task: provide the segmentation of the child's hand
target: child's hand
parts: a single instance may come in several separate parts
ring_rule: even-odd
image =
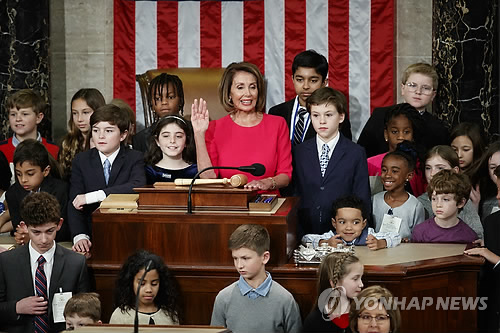
[[[472,248],[464,251],[464,254],[469,255],[478,255],[483,257],[490,262],[490,263],[495,264],[499,261],[500,261],[500,257],[484,247],[478,247],[476,248]]]
[[[327,240],[329,246],[336,248],[338,244],[343,244],[343,242],[340,238],[342,237],[338,234]]]
[[[470,194],[470,199],[476,209],[477,210],[478,210],[480,201],[481,199],[479,184],[475,186],[477,187],[472,186]]]
[[[483,239],[478,239],[474,241],[473,244],[477,244],[477,246],[483,247],[485,246],[484,241]]]
[[[84,205],[86,204],[86,201],[85,194],[79,194],[81,195],[77,195],[73,201],[73,206],[78,210],[82,210]]]
[[[368,235],[366,239],[366,243],[367,247],[371,250],[376,250],[384,248],[388,247],[387,246],[387,244],[385,240],[383,239],[378,239],[372,235]]]
[[[204,133],[208,129],[209,121],[209,114],[206,101],[200,98],[199,104],[197,99],[195,99],[192,105],[191,117],[191,121],[194,133]]]
[[[27,227],[25,223],[21,221],[19,225],[19,227],[18,225],[14,234],[15,240],[18,245],[22,245],[26,244],[29,240],[29,236]]]

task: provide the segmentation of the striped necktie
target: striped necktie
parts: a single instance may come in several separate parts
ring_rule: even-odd
[[[306,109],[304,108],[299,108],[298,113],[297,112],[298,119],[294,130],[292,144],[296,145],[302,142],[304,132],[305,124],[305,117],[307,113]]]
[[[47,286],[47,280],[45,272],[43,267],[46,261],[44,257],[41,254],[38,260],[38,265],[35,274],[35,287],[37,296],[44,297],[45,300],[48,301]],[[49,330],[49,322],[48,313],[41,315],[35,316],[34,323],[34,333],[47,333]]]

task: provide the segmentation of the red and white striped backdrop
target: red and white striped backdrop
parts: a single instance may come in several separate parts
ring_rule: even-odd
[[[256,64],[266,77],[268,84],[267,108],[290,99],[295,95],[291,78],[291,66],[294,56],[305,49],[314,49],[326,56],[329,62],[329,85],[340,90],[348,96],[350,117],[354,136],[356,139],[374,107],[393,104],[394,50],[394,25],[395,15],[394,0],[258,0],[236,1],[146,1],[114,0],[114,97],[123,99],[136,108],[139,123],[143,118],[141,101],[134,75],[155,68],[188,67],[225,67],[233,61],[248,61]]]

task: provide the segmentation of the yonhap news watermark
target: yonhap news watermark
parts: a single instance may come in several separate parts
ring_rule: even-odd
[[[487,306],[488,297],[456,297],[452,296],[444,297],[391,297],[387,298],[365,297],[355,297],[350,301],[346,296],[344,287],[326,288],[320,295],[318,299],[317,305],[322,315],[324,320],[330,320],[333,313],[343,313],[346,309],[354,307],[357,310],[372,310],[377,309],[381,304],[386,311],[398,309],[402,311],[414,310],[418,311],[435,310],[453,311],[464,310],[476,311],[477,310],[485,310]]]
[[[485,310],[487,307],[487,303],[488,297],[400,297],[384,298],[364,297],[358,298],[354,297],[351,306],[355,306],[358,310],[362,308],[369,310],[375,309],[379,306],[379,302],[386,310],[390,309],[394,310],[398,309],[403,311],[408,310],[453,310]]]

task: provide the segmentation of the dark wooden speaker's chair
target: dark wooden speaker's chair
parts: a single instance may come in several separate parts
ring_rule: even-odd
[[[136,81],[139,83],[144,111],[144,118],[145,126],[148,127],[155,121],[155,117],[153,109],[151,105],[151,98],[148,93],[148,87],[151,80],[162,73],[166,73],[176,75],[180,78],[183,84],[184,96],[185,103],[184,110],[184,116],[191,114],[191,105],[194,99],[202,98],[206,100],[211,119],[218,119],[227,114],[219,102],[218,93],[218,85],[225,68],[172,68],[170,69],[152,69],[142,74],[136,75]]]

